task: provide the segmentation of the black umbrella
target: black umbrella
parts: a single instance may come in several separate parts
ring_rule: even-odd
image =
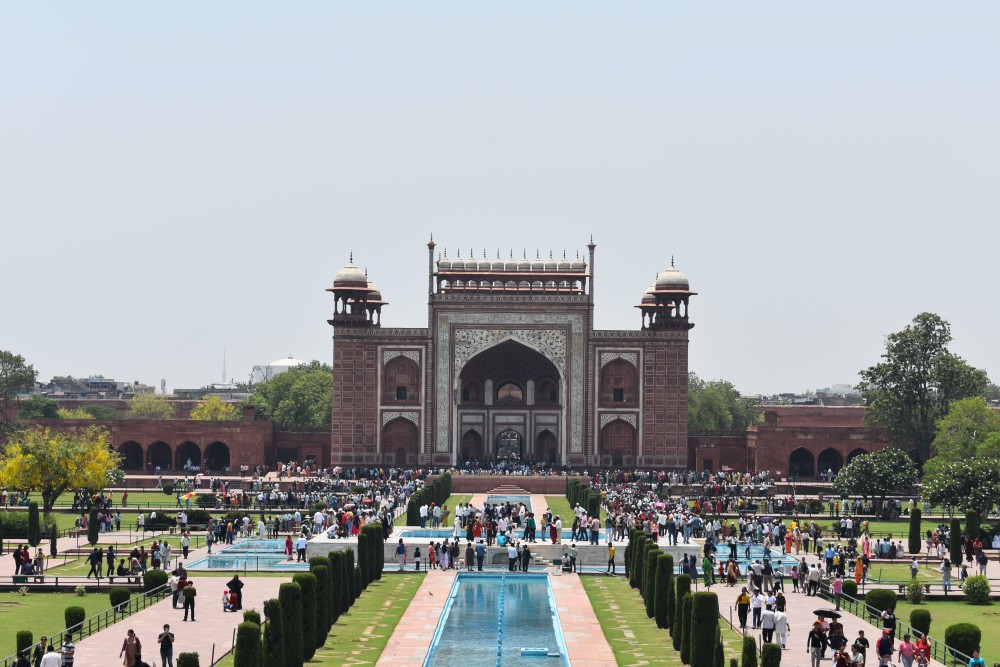
[[[813,614],[819,617],[826,617],[830,618],[837,619],[841,617],[840,613],[834,610],[822,609],[814,610]]]

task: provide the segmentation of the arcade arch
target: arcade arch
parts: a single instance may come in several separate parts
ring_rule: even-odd
[[[789,474],[793,479],[814,478],[815,476],[814,458],[811,452],[804,448],[798,448],[791,453],[789,457]]]
[[[617,468],[634,465],[637,453],[636,448],[636,429],[631,424],[619,419],[615,419],[602,428],[600,433],[601,441],[601,455],[606,457],[610,456],[612,467]]]
[[[201,463],[201,451],[196,443],[189,441],[184,441],[177,447],[175,455],[175,470],[184,470],[190,460],[191,466],[200,469]]]
[[[835,475],[844,466],[844,460],[842,454],[834,448],[827,448],[820,452],[818,459],[818,469],[820,473],[825,473],[831,469]]]
[[[419,437],[417,427],[412,421],[400,417],[389,421],[382,429],[381,447],[383,453],[393,457],[392,465],[409,465],[416,464],[419,451]]]
[[[156,441],[149,446],[147,453],[147,465],[154,469],[159,468],[162,470],[171,470],[172,453],[170,445],[162,441]]]
[[[141,445],[133,440],[129,440],[121,444],[117,450],[122,457],[122,469],[126,471],[141,471],[143,468],[144,455]]]
[[[209,444],[205,450],[205,467],[207,471],[223,472],[229,469],[231,465],[231,457],[229,447],[224,442],[216,441]]]

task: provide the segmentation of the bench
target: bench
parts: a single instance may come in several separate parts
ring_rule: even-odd
[[[29,579],[31,579],[33,583],[44,583],[45,579],[44,573],[40,574],[18,575],[13,575],[13,584],[25,584],[29,583]]]
[[[115,575],[106,577],[109,583],[109,584],[113,584],[116,578],[121,579],[125,579],[126,583],[135,584],[139,584],[143,583],[142,575]]]

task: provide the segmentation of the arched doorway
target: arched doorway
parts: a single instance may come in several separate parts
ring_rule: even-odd
[[[517,430],[511,429],[505,429],[498,433],[496,439],[495,444],[496,458],[500,460],[510,460],[508,461],[521,460],[523,457],[523,436]]]
[[[166,443],[162,441],[156,441],[150,445],[147,451],[147,464],[154,469],[159,468],[162,470],[171,470],[172,453],[170,446]]]
[[[402,418],[395,418],[383,427],[381,443],[383,453],[386,457],[386,462],[395,465],[416,465],[419,448],[419,437],[417,427],[412,421]]]
[[[180,470],[186,470],[190,472],[196,472],[200,471],[201,459],[201,451],[197,444],[190,441],[185,441],[178,446],[175,457],[175,469]]]
[[[217,441],[207,445],[205,452],[206,471],[224,472],[229,470],[231,465],[231,458],[229,446],[224,443]]]
[[[611,456],[611,466],[617,468],[634,465],[636,454],[636,430],[631,424],[617,418],[601,429],[600,452],[603,457]]]
[[[859,456],[864,455],[870,453],[866,450],[861,448],[856,448],[849,453],[847,459],[847,463],[849,463],[855,458]]]
[[[473,461],[484,461],[483,442],[482,436],[477,431],[470,429],[463,435],[461,446],[460,459],[462,462]]]
[[[794,479],[812,478],[815,477],[814,461],[812,453],[804,448],[798,448],[792,452],[789,458],[789,475]]]
[[[130,440],[121,444],[117,450],[122,457],[121,464],[121,468],[126,471],[141,471],[143,468],[143,453],[141,445],[134,441]]]
[[[818,466],[820,474],[825,473],[831,470],[836,475],[843,466],[843,457],[840,452],[832,448],[828,448],[820,452],[818,459]]]
[[[551,466],[557,466],[561,464],[559,453],[559,447],[557,438],[550,430],[544,430],[538,435],[535,445],[535,460],[538,462],[544,462]]]

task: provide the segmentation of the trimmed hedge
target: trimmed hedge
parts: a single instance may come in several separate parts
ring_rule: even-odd
[[[680,633],[681,637],[680,648],[680,657],[683,664],[690,665],[690,643],[691,621],[691,594],[689,593],[681,599],[680,610]]]
[[[109,589],[109,595],[111,606],[116,608],[123,604],[128,602],[131,596],[131,590],[125,587],[116,586]]]
[[[990,603],[991,585],[989,581],[985,576],[979,575],[975,575],[967,578],[964,582],[962,588],[968,602],[975,605],[986,605]]]
[[[655,544],[648,544],[645,559],[644,583],[643,594],[645,606],[645,610],[648,618],[653,618],[655,614],[655,609],[654,605],[655,597],[656,562],[662,552],[658,548]]]
[[[317,577],[311,573],[299,573],[293,576],[293,582],[299,584],[301,591],[302,641],[302,653],[304,661],[309,661],[314,656],[317,646]]]
[[[23,650],[29,649],[35,644],[32,632],[27,630],[22,630],[17,632],[16,637],[16,652],[19,653]]]
[[[179,654],[176,661],[176,667],[200,667],[199,660],[199,654],[196,652],[185,652]]]
[[[259,612],[254,609],[249,610],[245,610],[243,616],[244,622],[254,623],[259,627],[263,623]]]
[[[630,551],[630,587],[641,590],[642,574],[642,570],[640,558],[644,558],[646,537],[642,531],[637,530],[633,532],[633,537],[630,543],[633,545]]]
[[[446,473],[436,477],[431,483],[416,491],[409,498],[406,511],[407,517],[407,524],[411,526],[419,526],[420,520],[419,510],[422,505],[433,503],[441,505],[446,501],[451,494],[451,473]]]
[[[692,667],[714,667],[719,617],[719,603],[717,594],[705,591],[695,593],[691,596],[690,641],[690,663]]]
[[[974,540],[980,536],[980,516],[978,512],[974,510],[971,510],[966,513],[966,518],[965,533],[970,539]]]
[[[346,552],[348,576],[348,584],[350,591],[350,605],[352,606],[361,593],[361,581],[360,572],[358,572],[355,560],[355,552],[349,548]]]
[[[741,663],[741,667],[757,667],[757,650],[756,639],[752,636],[744,636],[743,641]]]
[[[914,609],[910,611],[909,620],[910,625],[915,631],[919,632],[921,636],[929,634],[932,621],[931,612],[926,609]]]
[[[331,615],[331,596],[332,578],[330,560],[325,556],[316,556],[309,559],[310,571],[317,577],[317,648],[324,645],[332,624]]]
[[[96,506],[92,506],[89,513],[87,529],[87,538],[88,542],[91,546],[96,545],[99,540],[100,525],[98,521],[98,510]]]
[[[981,631],[979,627],[970,623],[959,623],[947,627],[945,631],[945,643],[951,648],[970,656],[974,650],[980,649],[981,645]]]
[[[361,590],[365,589],[371,580],[369,569],[370,563],[370,554],[369,536],[365,531],[361,531],[358,536],[357,564],[361,574]]]
[[[681,574],[674,577],[674,588],[673,603],[671,607],[670,632],[674,649],[679,651],[681,646],[681,620],[679,616],[682,609],[682,604],[684,596],[690,594],[692,582],[690,575]]]
[[[671,606],[670,602],[673,596],[673,557],[660,551],[659,556],[656,560],[654,604],[654,611],[657,627],[663,629],[668,628],[670,624]]]
[[[782,650],[780,645],[773,643],[764,643],[761,649],[761,667],[779,667],[781,662],[782,654]]]
[[[0,533],[4,540],[27,540],[29,529],[29,517],[28,513],[21,511],[0,511]],[[40,524],[40,532],[49,536],[53,533],[52,527],[55,523],[54,515],[47,517],[39,517]]]
[[[279,586],[279,602],[281,607],[282,627],[282,642],[285,667],[303,667],[303,630],[302,607],[302,591],[300,585],[294,581],[283,583]]]
[[[168,575],[165,570],[148,569],[143,576],[143,588],[144,592],[149,592],[168,583]]]
[[[843,583],[842,594],[855,598],[859,597],[858,596],[858,586],[857,582],[853,579],[846,579]]]
[[[345,601],[344,599],[344,555],[339,551],[331,551],[328,556],[331,564],[330,576],[331,574],[330,601],[330,622],[331,626],[335,624],[344,610]]]
[[[341,566],[341,613],[346,613],[353,604],[353,599],[351,595],[352,585],[351,580],[353,576],[353,570],[350,566],[350,560],[348,557],[349,550],[341,553],[342,557],[340,558]]]
[[[27,538],[29,545],[33,548],[37,547],[41,540],[41,529],[39,511],[37,502],[29,502],[28,511]]]
[[[872,589],[865,594],[864,601],[869,606],[877,609],[883,611],[895,608],[897,601],[897,596],[894,591],[887,589]]]
[[[244,621],[237,627],[236,642],[234,649],[234,667],[259,667],[261,660],[261,646],[260,625]]]
[[[262,667],[284,667],[283,624],[282,609],[280,603],[276,598],[265,600],[263,607],[267,623],[263,638],[264,649]]]
[[[962,563],[963,557],[963,552],[961,536],[961,523],[959,519],[953,518],[950,523],[949,544],[949,558],[952,564],[957,567]]]
[[[69,606],[64,611],[64,618],[65,626],[69,632],[75,634],[79,632],[83,622],[86,618],[86,611],[84,607],[78,606]]]

